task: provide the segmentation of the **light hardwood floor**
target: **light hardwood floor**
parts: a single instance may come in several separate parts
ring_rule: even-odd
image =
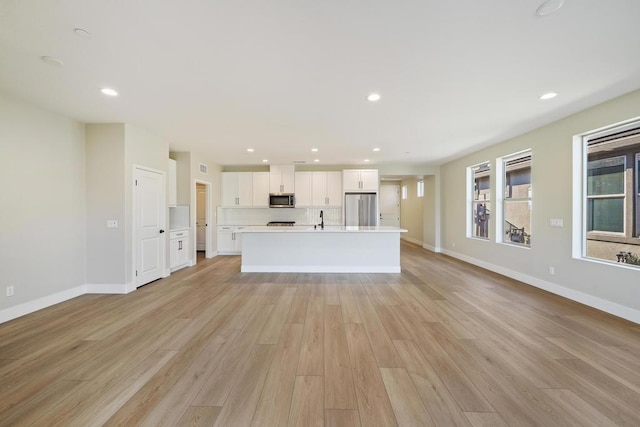
[[[87,295],[0,325],[0,425],[85,426],[97,425],[346,426],[405,425],[409,426],[616,425],[640,425],[640,326],[404,242],[402,246],[402,274],[280,274],[240,273],[240,257],[219,257],[204,261],[126,295]]]

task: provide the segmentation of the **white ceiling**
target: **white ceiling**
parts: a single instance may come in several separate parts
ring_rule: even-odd
[[[0,90],[84,122],[127,122],[149,130],[169,140],[172,150],[198,151],[222,165],[260,164],[263,158],[275,163],[321,159],[320,164],[362,164],[367,157],[372,164],[399,163],[435,165],[473,150],[519,134],[640,87],[640,0],[568,0],[557,13],[541,18],[534,13],[543,0],[461,0],[457,1],[305,0],[0,0]],[[41,55],[52,55],[64,61],[62,68],[42,62]],[[110,99],[98,91],[104,86],[114,87],[121,95]],[[541,102],[538,97],[549,90],[560,93],[557,98]],[[383,96],[378,103],[369,103],[365,97],[374,90]],[[87,39],[74,35],[74,28],[83,28],[93,35]]]

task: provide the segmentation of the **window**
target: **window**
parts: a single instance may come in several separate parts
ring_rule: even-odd
[[[501,177],[503,193],[502,206],[503,231],[502,242],[527,246],[531,244],[531,224],[532,201],[531,168],[531,150],[506,157],[501,159],[502,170]]]
[[[469,213],[471,229],[467,236],[471,237],[489,239],[489,223],[491,210],[490,195],[490,163],[486,162],[481,164],[468,168],[468,175],[470,178],[469,186],[471,195],[470,200]]]
[[[582,257],[614,262],[640,265],[640,122],[636,121],[627,125],[614,127],[602,132],[581,136],[580,146],[582,154],[582,232],[581,246]]]
[[[424,181],[418,181],[417,184],[417,197],[424,197]]]
[[[403,185],[402,188],[402,200],[407,199],[408,195],[408,190],[407,185]]]
[[[597,160],[592,160],[587,162],[587,231],[624,233],[625,172],[626,168],[625,155]]]

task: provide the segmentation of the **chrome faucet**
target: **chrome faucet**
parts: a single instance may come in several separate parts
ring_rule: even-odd
[[[321,209],[320,213],[321,223],[319,224],[321,227],[321,229],[324,229],[324,223],[323,212]]]

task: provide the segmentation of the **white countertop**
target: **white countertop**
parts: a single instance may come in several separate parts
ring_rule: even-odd
[[[408,230],[396,227],[386,226],[343,226],[331,225],[321,229],[318,225],[314,230],[314,226],[245,226],[237,232],[244,233],[360,233],[364,232],[369,233],[403,233],[408,231]]]

